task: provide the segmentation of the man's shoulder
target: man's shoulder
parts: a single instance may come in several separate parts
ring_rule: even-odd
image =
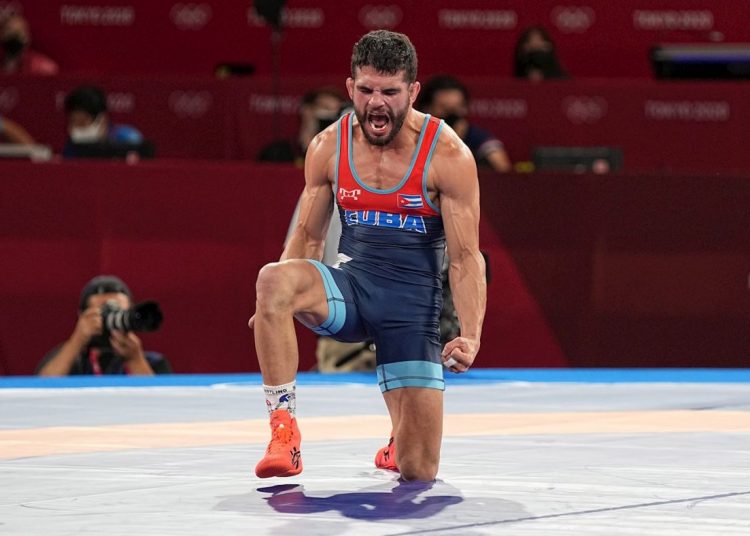
[[[334,169],[336,164],[335,159],[338,154],[339,146],[339,129],[341,121],[339,120],[317,134],[310,143],[305,154],[305,164],[306,174],[310,176],[325,177],[329,182],[332,178],[330,171]]]
[[[471,153],[465,141],[460,138],[453,129],[446,125],[441,131],[435,147],[435,152],[434,159],[438,161],[442,159],[468,158],[472,158]]]
[[[430,179],[437,190],[441,192],[453,189],[455,185],[465,182],[467,175],[476,175],[476,162],[472,152],[463,140],[458,136],[454,130],[446,125],[443,129],[436,145],[430,169]]]
[[[58,74],[59,70],[58,64],[43,53],[30,49],[24,53],[24,71],[30,74],[41,75],[54,75]]]
[[[154,373],[157,374],[167,374],[172,372],[171,364],[162,353],[151,351],[144,351],[144,355]]]
[[[139,143],[143,140],[143,136],[139,130],[131,125],[121,124],[113,124],[110,130],[109,137],[110,141],[117,143]]]
[[[497,137],[489,131],[473,124],[469,124],[464,140],[470,148],[473,145],[478,146],[488,141],[497,139]]]

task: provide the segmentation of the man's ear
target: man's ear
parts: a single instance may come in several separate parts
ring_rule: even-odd
[[[353,96],[354,90],[354,79],[350,77],[346,79],[346,86],[349,97],[349,98],[353,100],[354,94]]]
[[[410,104],[413,105],[416,101],[418,95],[421,89],[421,85],[419,81],[416,81],[410,85],[410,91],[409,89],[410,97]]]

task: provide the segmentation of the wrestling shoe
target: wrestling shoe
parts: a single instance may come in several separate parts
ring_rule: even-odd
[[[295,418],[285,409],[280,409],[272,412],[270,419],[270,425],[272,433],[272,438],[268,445],[265,456],[260,460],[255,469],[256,475],[261,478],[294,476],[302,472],[303,468],[300,449],[301,437]]]
[[[391,436],[388,445],[378,450],[375,459],[375,464],[377,468],[389,470],[398,472],[399,470],[396,464],[396,450],[393,436]]]

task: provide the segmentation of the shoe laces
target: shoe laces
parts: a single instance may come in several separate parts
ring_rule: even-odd
[[[287,443],[291,442],[293,436],[293,432],[291,426],[287,427],[286,425],[282,423],[272,430],[272,438],[271,442],[269,446],[269,450],[275,448],[283,448]]]

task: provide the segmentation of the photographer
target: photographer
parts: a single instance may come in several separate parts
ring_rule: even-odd
[[[276,140],[267,145],[261,150],[258,160],[268,162],[291,162],[301,168],[304,164],[304,159],[307,148],[314,137],[323,129],[337,120],[345,103],[344,99],[335,88],[323,87],[308,91],[301,99],[299,110],[300,123],[296,139],[292,140]]]
[[[37,368],[37,374],[43,376],[87,375],[119,374],[146,375],[171,372],[169,364],[161,354],[144,351],[139,337],[132,331],[104,330],[103,310],[129,310],[132,306],[132,295],[126,284],[116,276],[100,275],[88,282],[81,292],[78,321],[73,332],[69,338],[46,355]]]

